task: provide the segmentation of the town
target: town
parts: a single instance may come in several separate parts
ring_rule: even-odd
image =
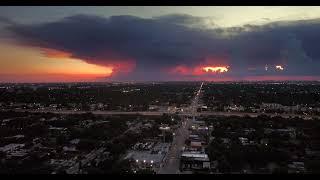
[[[204,82],[167,82],[131,83],[94,83],[0,84],[0,152],[1,164],[0,173],[67,174],[107,174],[111,173],[132,174],[191,174],[200,173],[209,174],[232,173],[238,174],[255,173],[267,174],[276,173],[320,173],[320,138],[318,134],[320,126],[319,115],[320,111],[320,84],[316,82],[222,82],[218,83]]]

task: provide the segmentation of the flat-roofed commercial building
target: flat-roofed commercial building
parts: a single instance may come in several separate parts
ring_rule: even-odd
[[[183,152],[181,156],[180,165],[180,169],[181,171],[188,170],[205,170],[210,169],[210,160],[207,154],[196,151],[195,152],[189,151],[191,152]]]

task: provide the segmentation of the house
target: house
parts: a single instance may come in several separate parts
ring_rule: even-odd
[[[284,107],[280,104],[274,103],[261,103],[263,104],[259,107],[262,109],[271,110],[279,110],[283,108]]]
[[[75,146],[64,146],[63,149],[64,152],[69,153],[74,153],[78,152],[78,151]]]
[[[269,141],[267,138],[264,138],[260,140],[260,144],[264,145],[268,145]]]
[[[159,106],[155,105],[149,105],[149,110],[152,111],[157,111],[161,108]]]
[[[70,141],[70,144],[76,145],[77,144],[80,142],[80,139],[74,139]]]
[[[304,162],[293,162],[290,164],[288,164],[288,173],[304,173],[305,171],[305,167]]]
[[[150,123],[147,123],[143,125],[147,128],[152,128],[154,126]]]
[[[230,106],[224,107],[225,112],[226,111],[238,111],[236,112],[244,111],[244,107],[240,105],[241,106],[234,105],[232,106]]]
[[[248,138],[240,137],[239,138],[239,142],[240,140],[241,144],[245,146],[245,145],[249,145]]]
[[[8,158],[21,158],[27,156],[28,153],[26,149],[22,149],[25,147],[25,144],[16,144],[12,143],[2,147],[0,147],[0,151],[5,152]]]
[[[17,144],[11,143],[13,144],[9,144],[5,146],[1,147],[0,146],[0,151],[8,153],[15,151],[24,147],[26,145],[24,144]]]
[[[221,139],[223,144],[230,144],[231,142],[232,141],[228,138],[219,138]]]

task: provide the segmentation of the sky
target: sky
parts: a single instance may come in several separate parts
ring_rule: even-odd
[[[147,6],[120,6],[97,7],[93,6],[39,6],[11,7],[1,6],[0,14],[0,82],[54,82],[109,81],[191,81],[196,80],[221,81],[244,80],[320,80],[320,52],[317,47],[320,40],[320,7],[314,6],[291,7],[281,6],[234,6],[203,6],[161,6],[157,7]]]

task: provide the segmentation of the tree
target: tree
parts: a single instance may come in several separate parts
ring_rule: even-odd
[[[118,162],[117,162],[112,166],[111,173],[122,174],[127,174],[132,173],[131,167],[131,163],[132,163],[130,160],[126,159],[127,160],[122,160]]]
[[[219,171],[225,173],[230,173],[231,171],[231,166],[229,162],[225,159],[223,159],[220,163],[219,161],[218,167]]]
[[[273,172],[271,173],[276,174],[287,174],[288,172],[286,167],[280,166],[282,167],[275,168]]]
[[[155,171],[151,169],[141,169],[136,172],[138,174],[155,174]]]
[[[76,147],[81,151],[84,150],[92,150],[95,146],[97,143],[96,141],[88,139],[81,139],[77,145]]]

